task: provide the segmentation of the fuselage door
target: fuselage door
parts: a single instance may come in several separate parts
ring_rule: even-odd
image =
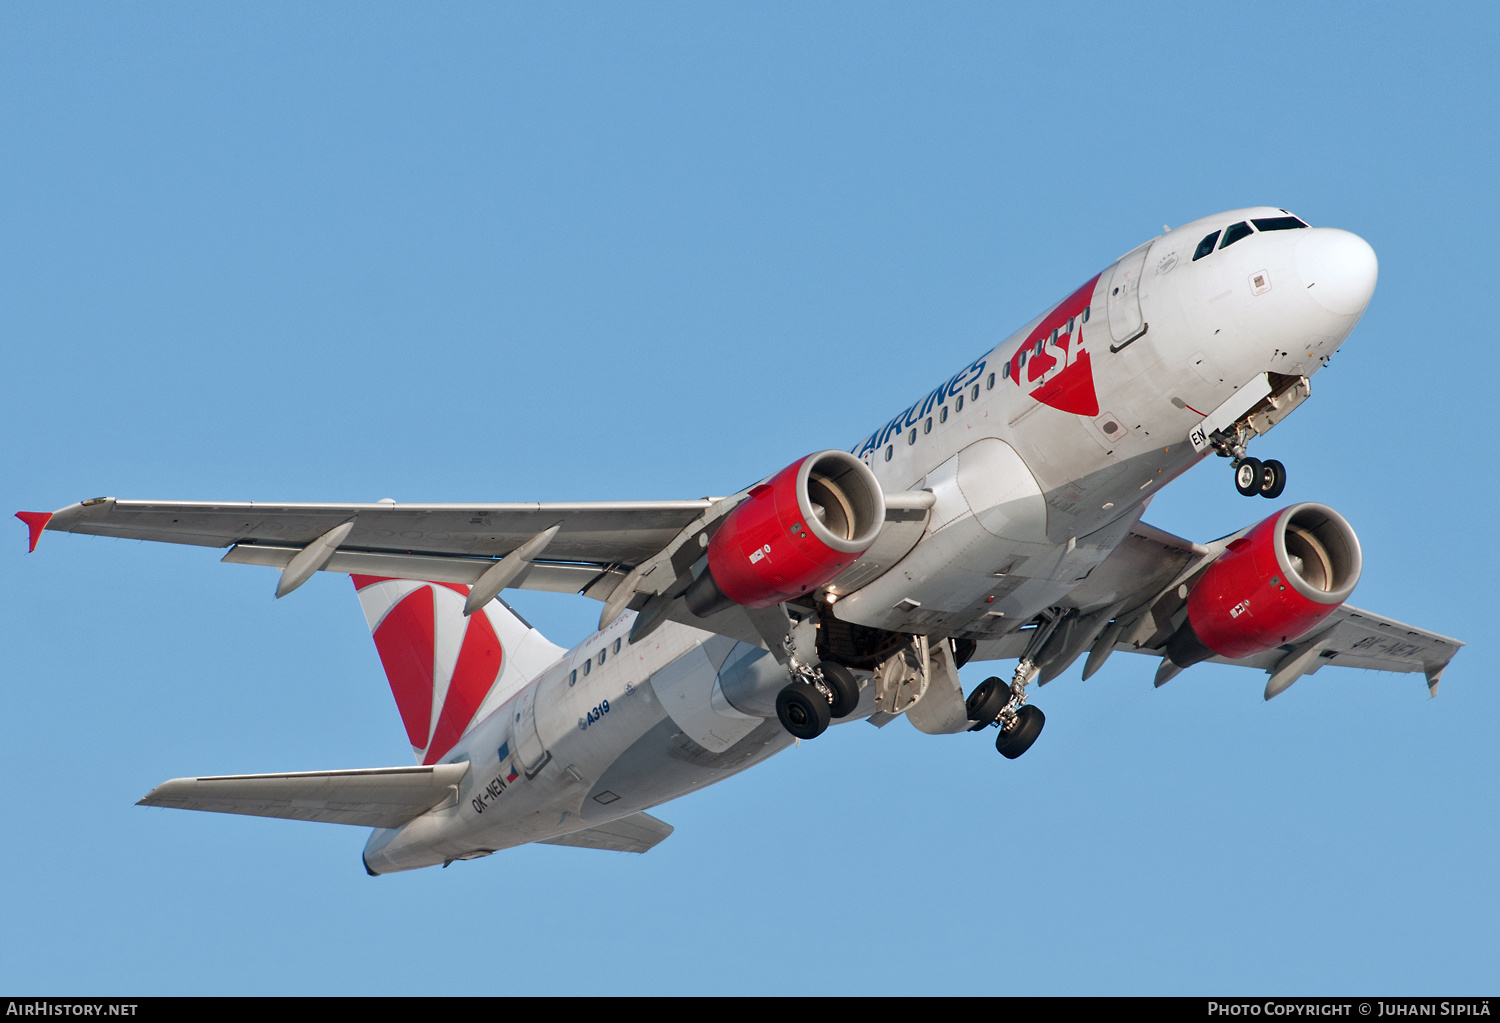
[[[536,727],[535,700],[539,686],[535,682],[526,687],[518,699],[512,729],[517,755],[521,762],[527,779],[534,777],[551,758],[550,752],[545,749]]]
[[[1111,275],[1107,297],[1107,307],[1110,330],[1114,342],[1119,343],[1138,335],[1143,325],[1143,319],[1139,299],[1139,292],[1141,276],[1150,245],[1146,244],[1129,253],[1116,264]]]

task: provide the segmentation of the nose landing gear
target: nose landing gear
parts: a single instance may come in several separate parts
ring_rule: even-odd
[[[1257,416],[1248,416],[1203,438],[1201,434],[1194,444],[1199,450],[1209,446],[1221,458],[1227,458],[1235,468],[1235,489],[1249,498],[1258,495],[1275,500],[1287,488],[1287,466],[1275,459],[1260,460],[1245,453],[1245,447],[1256,434],[1263,434],[1276,424],[1274,419],[1260,424]],[[1304,392],[1298,392],[1301,396],[1285,410],[1281,410],[1281,416],[1285,416],[1306,396]],[[1272,407],[1275,411],[1275,401],[1271,401]]]

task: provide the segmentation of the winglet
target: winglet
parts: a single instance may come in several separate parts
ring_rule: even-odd
[[[1439,665],[1426,667],[1425,672],[1430,698],[1435,698],[1437,694],[1440,681],[1443,674],[1447,666],[1447,661]]]
[[[53,513],[49,512],[27,512],[23,511],[15,513],[15,516],[27,525],[29,532],[29,547],[28,552],[34,552],[42,532]]]

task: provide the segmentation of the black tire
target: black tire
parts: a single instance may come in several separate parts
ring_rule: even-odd
[[[997,751],[1008,759],[1016,759],[1028,750],[1040,734],[1045,723],[1045,717],[1037,707],[1028,704],[1020,708],[1017,714],[1017,723],[1015,728],[1010,731],[1002,731],[996,742]]]
[[[971,730],[978,730],[992,724],[1009,699],[1009,687],[996,677],[990,677],[980,683],[966,699],[966,709],[968,718],[975,723]]]
[[[830,708],[831,718],[845,718],[857,709],[860,701],[860,691],[857,681],[849,669],[841,665],[830,662],[824,662],[819,666],[825,682],[833,692],[834,696]]]
[[[952,639],[955,667],[962,667],[970,660],[977,651],[978,641],[971,639]]]
[[[831,708],[826,698],[813,685],[798,681],[785,686],[777,696],[776,703],[778,719],[786,730],[798,739],[810,739],[818,737],[828,728],[831,718]]]
[[[1262,463],[1262,477],[1260,491],[1261,496],[1270,499],[1277,499],[1285,489],[1287,478],[1287,473],[1283,464],[1277,460],[1271,459]]]
[[[1235,469],[1234,481],[1237,491],[1243,496],[1254,496],[1260,492],[1263,475],[1263,466],[1259,460],[1251,457],[1246,457],[1239,462]]]

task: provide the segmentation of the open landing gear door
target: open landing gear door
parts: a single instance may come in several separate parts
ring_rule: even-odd
[[[906,716],[917,729],[928,734],[951,734],[969,730],[974,722],[969,720],[951,643],[944,639],[931,640],[927,637],[914,637],[920,642],[924,655],[927,682],[925,692],[906,712]]]
[[[871,721],[879,726],[903,712],[917,729],[929,734],[947,734],[965,731],[971,728],[951,644],[947,639],[931,639],[925,636],[912,636],[904,645],[875,668],[876,705],[879,713]]]

